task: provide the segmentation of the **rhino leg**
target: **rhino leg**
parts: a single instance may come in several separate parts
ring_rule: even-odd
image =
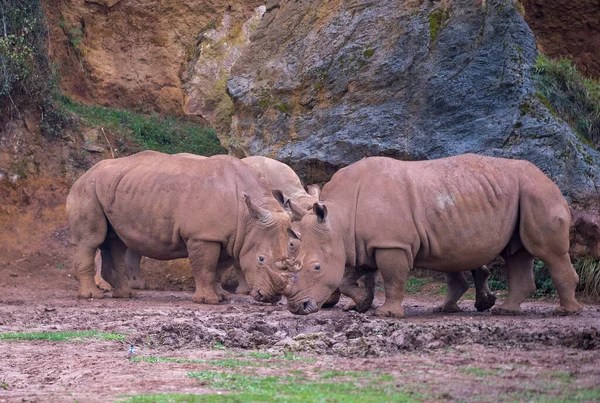
[[[556,314],[570,314],[580,312],[583,307],[575,300],[575,289],[579,281],[579,278],[572,265],[568,253],[558,257],[550,257],[543,260],[547,267],[560,299],[560,304],[555,311]]]
[[[569,247],[569,230],[571,219],[569,209],[563,197],[555,186],[540,186],[538,181],[532,180],[521,183],[520,217],[519,232],[521,243],[532,255],[541,259],[547,267],[560,299],[560,304],[555,312],[562,314],[579,312],[582,308],[575,298],[575,290],[579,280],[568,255]]]
[[[216,274],[221,248],[220,243],[197,241],[195,242],[189,242],[187,246],[188,250],[188,255],[191,263],[192,269],[195,279],[196,290],[193,297],[193,301],[197,303],[216,304],[220,303],[220,298],[215,291]]]
[[[145,289],[146,287],[145,282],[141,276],[141,255],[128,249],[126,250],[125,257],[125,263],[126,273],[128,280],[129,286],[133,289]]]
[[[381,316],[404,317],[404,311],[402,304],[404,297],[406,284],[410,270],[412,266],[412,260],[409,260],[407,251],[400,249],[377,249],[375,253],[377,267],[381,272],[385,287],[386,299],[383,305],[376,309],[375,315]]]
[[[217,268],[214,286],[213,287],[216,294],[222,302],[223,301],[229,299],[231,296],[231,294],[225,290],[223,288],[221,284],[223,275],[232,265],[234,259],[228,259],[223,261],[219,261]]]
[[[488,280],[491,274],[489,269],[484,265],[479,268],[471,271],[474,280],[476,292],[476,297],[475,308],[480,312],[490,309],[494,306],[496,300],[496,296],[489,288],[488,284]]]
[[[336,289],[324,303],[323,302],[322,308],[329,308],[333,307],[339,302],[341,295],[340,289]]]
[[[521,312],[520,304],[535,291],[536,287],[534,282],[533,271],[534,256],[529,253],[526,249],[523,248],[511,255],[505,254],[504,258],[506,262],[508,278],[509,288],[508,294],[506,300],[499,306],[493,308],[492,313],[496,314],[505,315],[517,314]]]
[[[80,284],[78,292],[78,298],[104,298],[104,292],[96,286],[95,279],[95,267],[94,260],[96,252],[96,248],[92,248],[81,245],[78,245],[74,253],[74,267]]]
[[[347,268],[344,274],[343,281],[339,288],[341,293],[349,297],[354,301],[354,305],[351,304],[343,310],[356,310],[359,312],[364,312],[371,308],[374,297],[374,290],[376,271],[369,270],[371,271],[360,270],[356,268],[351,269]],[[362,281],[362,286],[358,283]]]
[[[102,277],[108,281],[113,287],[112,298],[134,298],[135,294],[129,285],[125,271],[125,256],[127,248],[123,242],[115,235],[110,235],[100,248],[102,257]]]
[[[73,264],[76,276],[79,282],[78,298],[103,298],[104,292],[95,285],[95,259],[96,251],[105,240],[107,232],[107,221],[101,206],[95,198],[95,191],[89,183],[78,189],[72,189],[67,201],[67,212],[71,233],[71,242],[74,247]]]
[[[445,278],[448,289],[444,304],[436,310],[443,312],[459,312],[463,310],[456,304],[461,297],[469,288],[469,286],[463,272],[452,272],[448,273],[445,273]]]
[[[239,266],[240,265],[235,265],[234,268],[236,277],[238,281],[238,285],[235,291],[236,294],[239,294],[246,295],[250,293],[250,289],[247,282],[244,274],[242,270]]]
[[[95,282],[96,286],[105,292],[113,291],[111,285],[102,278],[101,274],[102,266],[101,252],[98,250],[95,256]]]

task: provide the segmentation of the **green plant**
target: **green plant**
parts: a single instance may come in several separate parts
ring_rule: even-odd
[[[534,280],[536,288],[533,297],[537,298],[556,295],[556,290],[553,283],[548,270],[544,263],[540,260],[536,259],[534,263]]]
[[[580,136],[590,141],[597,149],[600,145],[600,83],[596,80],[583,76],[570,59],[553,60],[543,55],[538,55],[533,71],[533,75],[540,98],[544,104],[551,105],[558,115],[568,122]]]
[[[409,293],[416,293],[420,288],[426,284],[427,284],[427,280],[420,278],[419,278],[412,277],[407,280],[406,287],[406,292]]]
[[[575,260],[574,267],[580,278],[578,289],[585,295],[593,298],[600,299],[600,260],[591,257]]]
[[[207,126],[203,126],[194,121],[172,117],[161,117],[157,115],[145,115],[117,109],[98,106],[90,106],[77,103],[62,95],[57,100],[63,110],[78,116],[83,122],[91,126],[110,128],[138,144],[141,148],[173,154],[174,153],[187,152],[199,155],[212,155],[225,153],[213,129]]]
[[[48,59],[45,44],[47,34],[43,12],[40,0],[1,0],[0,5],[0,121],[20,114],[19,110],[23,105],[40,106],[45,113],[44,102],[50,97],[53,81],[53,76]]]
[[[0,333],[0,340],[19,341],[43,340],[56,341],[80,341],[84,339],[115,340],[125,340],[125,335],[114,333],[109,333],[91,330],[93,331],[70,331],[48,332],[30,332],[8,333]]]
[[[280,104],[275,104],[274,107],[282,113],[286,114],[287,115],[291,115],[292,113],[292,109],[289,104],[285,103],[278,103]]]
[[[9,386],[8,383],[4,382],[0,382],[0,388],[5,389],[3,390],[8,390]]]
[[[431,41],[434,42],[437,38],[440,32],[443,28],[449,18],[449,11],[441,8],[437,8],[439,9],[434,10],[428,15],[428,19],[430,28],[430,33]]]

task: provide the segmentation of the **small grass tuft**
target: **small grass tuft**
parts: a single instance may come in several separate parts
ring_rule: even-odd
[[[412,294],[417,293],[421,287],[428,283],[426,279],[412,277],[407,280],[406,287],[406,292]]]
[[[434,10],[429,14],[428,18],[430,29],[430,33],[431,41],[434,42],[438,38],[439,34],[448,20],[449,18],[449,13],[446,9],[439,8]]]
[[[97,331],[60,331],[58,332],[33,332],[11,333],[0,333],[0,340],[17,341],[47,340],[52,341],[82,341],[86,339],[107,340],[124,340],[126,335],[115,333],[109,333]]]
[[[580,280],[578,287],[582,294],[591,298],[600,299],[600,260],[591,257],[575,260],[574,267],[579,276]]]

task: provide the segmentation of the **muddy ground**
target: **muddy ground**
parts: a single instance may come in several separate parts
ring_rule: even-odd
[[[523,305],[525,314],[514,317],[500,317],[474,311],[472,299],[461,301],[464,313],[452,314],[433,313],[434,308],[444,299],[439,295],[411,295],[406,301],[406,319],[380,319],[369,313],[345,312],[338,307],[307,316],[295,316],[288,312],[282,302],[274,305],[259,304],[244,296],[237,296],[217,307],[191,303],[192,292],[141,291],[137,299],[76,300],[77,283],[68,270],[56,265],[41,270],[22,267],[17,263],[0,265],[0,333],[81,330],[94,330],[124,334],[126,339],[113,341],[91,340],[66,342],[46,341],[0,341],[0,401],[113,401],[140,394],[170,393],[219,394],[207,384],[186,376],[187,372],[207,369],[250,372],[259,375],[279,375],[292,373],[317,374],[321,371],[374,371],[391,375],[398,388],[416,400],[515,401],[548,399],[594,401],[600,397],[600,306],[588,304],[579,316],[559,317],[550,314],[557,301],[530,301]],[[130,344],[135,345],[135,357],[171,357],[181,361],[160,363],[137,362],[127,359]],[[269,353],[260,360],[248,354],[257,350]],[[232,364],[223,368],[225,358]],[[381,303],[380,291],[375,303]]]

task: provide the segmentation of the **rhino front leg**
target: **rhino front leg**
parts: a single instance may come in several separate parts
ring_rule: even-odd
[[[221,245],[214,242],[194,241],[188,243],[187,248],[190,261],[195,279],[196,290],[193,297],[193,301],[197,303],[216,304],[220,303],[220,298],[215,291],[215,287],[217,267],[219,260]]]
[[[350,298],[355,302],[344,309],[347,310],[356,310],[361,313],[370,309],[374,298],[374,288],[376,271],[368,271],[360,270],[357,268],[346,268],[343,281],[339,288],[340,292]],[[359,286],[359,281],[362,277],[363,286]]]
[[[236,294],[239,294],[246,295],[250,293],[250,289],[247,282],[244,274],[240,266],[239,265],[235,265],[234,267],[235,273],[236,278],[238,282],[238,285],[235,291]]]
[[[469,286],[463,272],[451,272],[449,273],[445,273],[445,278],[448,289],[444,304],[436,310],[443,312],[459,312],[463,310],[456,303],[469,288]]]
[[[500,306],[493,308],[492,313],[496,314],[513,315],[521,312],[520,304],[530,295],[534,292],[536,288],[534,283],[533,270],[534,257],[526,249],[522,248],[513,255],[505,255],[504,258],[506,262],[509,287],[507,298]]]
[[[412,266],[412,259],[409,260],[407,251],[400,249],[377,249],[375,253],[377,267],[381,272],[384,283],[386,298],[385,303],[375,310],[375,315],[381,316],[404,317],[404,310],[402,304],[404,297],[406,284],[409,272]]]
[[[112,298],[133,298],[137,294],[130,288],[125,271],[125,256],[127,248],[123,242],[118,237],[111,237],[100,247],[102,260],[102,277],[108,281],[113,287]]]
[[[231,296],[231,294],[222,288],[222,279],[223,275],[232,265],[234,261],[233,259],[226,259],[220,261],[217,265],[217,269],[216,273],[215,282],[213,287],[215,292],[222,302],[223,301],[229,299]]]
[[[490,270],[484,265],[479,268],[471,271],[475,283],[476,295],[475,308],[480,312],[490,309],[494,306],[496,300],[496,296],[489,288],[488,284],[488,280],[491,274]]]

